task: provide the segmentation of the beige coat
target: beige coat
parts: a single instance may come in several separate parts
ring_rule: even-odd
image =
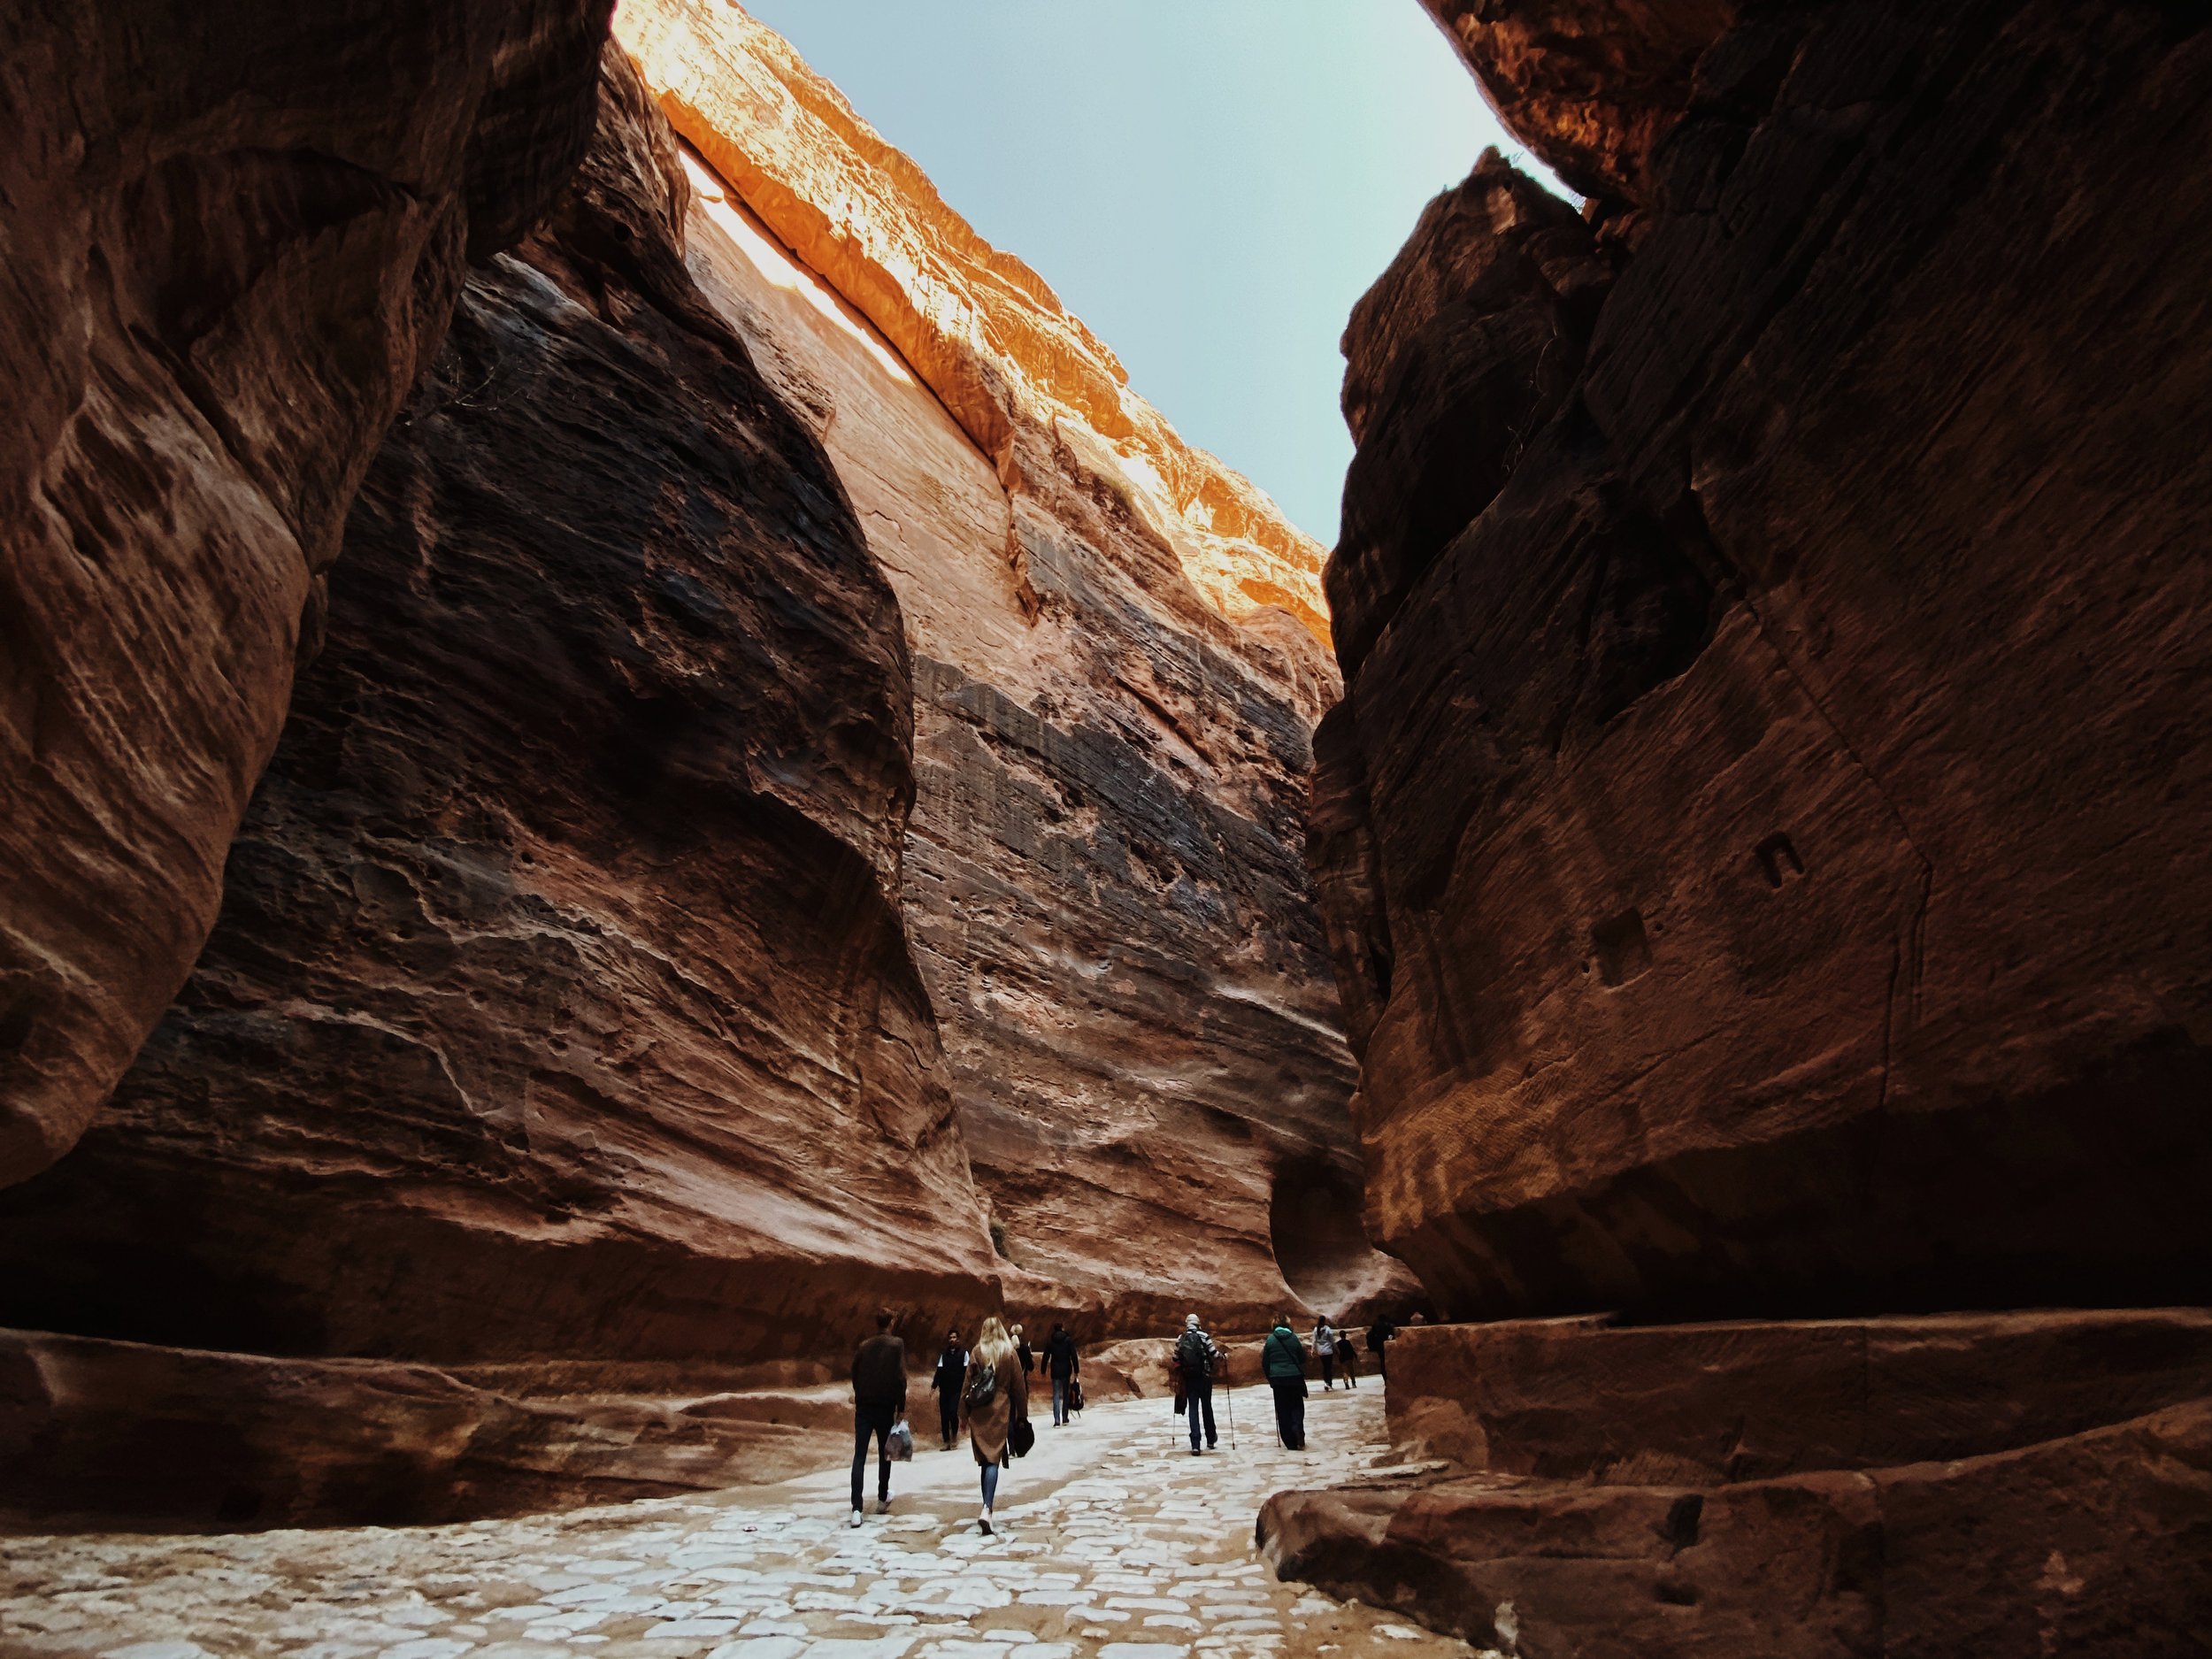
[[[1026,1380],[1017,1354],[1010,1348],[996,1363],[996,1386],[991,1402],[979,1412],[968,1415],[963,1390],[963,1408],[979,1467],[1004,1461],[1012,1422],[1027,1420]]]

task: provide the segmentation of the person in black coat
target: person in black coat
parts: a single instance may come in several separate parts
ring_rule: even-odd
[[[887,1511],[890,1502],[890,1432],[906,1409],[907,1386],[903,1344],[891,1331],[895,1316],[887,1310],[876,1315],[876,1333],[859,1346],[852,1365],[856,1441],[851,1479],[851,1525],[861,1525],[865,1465],[872,1439],[879,1451],[879,1510]]]
[[[1366,1339],[1367,1347],[1375,1358],[1377,1372],[1386,1384],[1387,1373],[1386,1344],[1397,1335],[1397,1328],[1386,1316],[1379,1316],[1370,1328]]]
[[[1017,1360],[1021,1366],[1025,1377],[1033,1375],[1036,1369],[1036,1362],[1034,1353],[1027,1343],[1021,1325],[1012,1326],[1010,1333],[1014,1340]]]
[[[1044,1350],[1046,1369],[1051,1380],[1055,1426],[1064,1425],[1068,1418],[1068,1402],[1071,1379],[1079,1373],[1079,1363],[1074,1340],[1063,1325],[1056,1322]]]
[[[932,1386],[939,1396],[941,1439],[945,1450],[952,1449],[959,1425],[961,1400],[966,1379],[968,1353],[961,1345],[958,1331],[949,1332],[947,1343],[937,1362]]]

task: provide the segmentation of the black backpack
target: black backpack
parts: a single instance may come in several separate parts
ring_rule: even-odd
[[[962,1402],[969,1414],[972,1415],[988,1408],[995,1398],[997,1379],[995,1364],[983,1365],[976,1363],[972,1356]]]
[[[1212,1344],[1202,1332],[1190,1329],[1178,1341],[1175,1355],[1186,1385],[1210,1380],[1213,1368]]]

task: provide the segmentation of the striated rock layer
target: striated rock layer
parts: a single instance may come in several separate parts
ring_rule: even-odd
[[[1301,847],[1310,724],[1337,687],[1325,652],[1317,549],[1240,478],[1180,442],[1035,273],[986,243],[775,35],[724,0],[632,0],[617,27],[695,156],[691,264],[702,287],[821,436],[899,598],[915,661],[916,802],[906,844],[904,915],[944,1040],[964,1138],[1010,1271],[1007,1295],[1027,1312],[1074,1314],[1086,1333],[1157,1329],[1194,1305],[1230,1328],[1256,1328],[1286,1301],[1336,1313],[1412,1291],[1404,1272],[1367,1246],[1347,1103],[1352,1076]]]
[[[841,1348],[885,1298],[934,1325],[996,1301],[996,1268],[897,902],[911,770],[911,673],[895,605],[822,451],[693,286],[680,258],[686,191],[672,138],[625,58],[611,49],[595,147],[545,228],[471,274],[444,349],[368,474],[330,580],[328,646],[299,682],[291,718],[230,856],[223,914],[192,978],[96,1126],[57,1168],[0,1197],[0,1317],[7,1324],[186,1347],[429,1361],[752,1358]]]
[[[1391,1360],[1393,1436],[1415,1455],[1447,1455],[1460,1467],[1335,1491],[1278,1494],[1263,1509],[1258,1536],[1280,1572],[1420,1617],[1478,1645],[1540,1659],[1927,1656],[2013,1653],[2178,1654],[2198,1650],[2212,1605],[2212,1314],[2190,1310],[1615,1329],[1574,1320],[1408,1331]]]
[[[74,1143],[180,985],[215,917],[225,852],[281,724],[298,657],[323,628],[323,579],[356,485],[411,382],[436,349],[468,257],[509,244],[542,209],[572,167],[590,131],[592,75],[609,9],[605,0],[496,0],[470,6],[246,4],[182,8],[26,0],[0,20],[0,1186],[36,1172]]]
[[[2156,4],[1980,4],[1934,10],[1837,0],[1742,22],[1703,50],[1678,106],[1652,145],[1596,114],[1652,182],[1599,205],[1648,203],[1636,239],[1601,238],[1493,158],[1438,203],[1352,319],[1345,404],[1360,442],[1328,583],[1348,694],[1321,731],[1311,848],[1362,1073],[1371,1217],[1448,1310],[1463,1318],[1617,1308],[1647,1316],[2194,1302],[2212,1294],[2212,956],[2201,849],[2212,766],[2212,566],[2204,557],[2212,460],[2196,434],[2211,394],[2212,36]],[[1636,6],[1592,65],[1694,50]],[[1484,6],[1479,36],[1567,8]]]
[[[1452,1461],[1440,1474],[1271,1502],[1261,1529],[1279,1567],[1520,1655],[1953,1655],[2196,1652],[2212,1602],[2212,1316],[2147,1304],[2212,1300],[2212,936],[2201,927],[2212,677],[2211,459],[2195,432],[2211,395],[2212,32],[2170,6],[1995,0],[1936,9],[1865,0],[1784,6],[1432,2],[1509,124],[1594,201],[1579,217],[1490,156],[1434,204],[1346,331],[1345,412],[1359,443],[1327,583],[1348,694],[1320,727],[1310,844],[1361,1072],[1371,1220],[1452,1315],[1509,1322],[1410,1332],[1393,1359],[1389,1405],[1404,1450]],[[2103,1311],[1870,1316],[2075,1303]]]

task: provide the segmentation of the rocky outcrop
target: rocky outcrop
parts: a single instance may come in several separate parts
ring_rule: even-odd
[[[2189,423],[2212,390],[2204,267],[2212,206],[2212,34],[2167,7],[1996,1],[1935,10],[1861,0],[1786,7],[1432,3],[1510,126],[1594,202],[1578,219],[1491,156],[1432,207],[1347,331],[1346,412],[1359,442],[1328,585],[1348,694],[1322,724],[1309,842],[1356,1045],[1371,1222],[1454,1316],[1507,1322],[1410,1332],[1392,1358],[1390,1412],[1405,1453],[1448,1460],[1441,1472],[1271,1502],[1261,1532],[1281,1568],[1519,1655],[2168,1653],[2192,1647],[2212,1606],[2212,1323],[2193,1303],[2212,1294],[2210,937],[2173,920],[2205,897],[2196,847],[2212,748],[2212,603],[2202,556],[2212,468]],[[2075,1303],[2106,1311],[1895,1315]]]
[[[340,4],[170,8],[27,0],[0,19],[0,1185],[35,1173],[74,1143],[178,987],[214,919],[225,853],[283,719],[297,656],[311,653],[324,625],[323,579],[357,484],[419,368],[436,349],[468,256],[510,243],[549,202],[588,138],[605,0],[499,0],[459,10]]]
[[[1450,1312],[1469,1318],[1618,1308],[1660,1317],[2202,1301],[2212,1283],[2209,944],[2193,926],[2212,714],[2190,688],[2212,667],[2202,509],[2212,473],[2192,423],[2212,391],[2204,283],[2212,39],[2164,7],[1985,4],[1933,11],[1837,0],[1741,22],[1707,46],[1644,25],[1694,8],[1609,8],[1623,32],[1575,56],[1603,88],[1688,88],[1651,139],[1592,104],[1620,155],[1587,176],[1645,219],[1635,239],[1593,236],[1494,161],[1440,202],[1353,321],[1346,399],[1361,442],[1329,584],[1348,694],[1322,732],[1311,845],[1362,1067],[1371,1217]],[[1462,35],[1509,119],[1523,119],[1482,45],[1562,7],[1463,8]]]
[[[1945,1462],[1863,1471],[1836,1470],[1704,1489],[1664,1486],[1583,1487],[1506,1484],[1484,1477],[1408,1478],[1325,1493],[1286,1493],[1269,1499],[1258,1525],[1262,1548],[1280,1571],[1378,1606],[1404,1609],[1483,1648],[1538,1659],[1847,1659],[2009,1653],[2177,1655],[2196,1649],[2212,1600],[2212,1402],[2201,1400],[2074,1437]]]
[[[280,1358],[0,1331],[0,1529],[46,1532],[85,1529],[225,1530],[339,1524],[418,1525],[582,1506],[777,1480],[833,1463],[850,1433],[849,1390],[840,1384],[802,1389],[682,1387],[687,1378],[585,1379],[534,1367],[529,1386],[391,1360]]]
[[[795,406],[810,412],[899,598],[916,666],[917,797],[906,845],[904,915],[943,1037],[963,1133],[1019,1308],[1073,1317],[1085,1335],[1167,1328],[1194,1305],[1231,1328],[1258,1328],[1286,1301],[1336,1312],[1413,1291],[1362,1233],[1358,1164],[1345,1110],[1351,1072],[1301,852],[1310,723],[1334,692],[1318,586],[1319,552],[1241,478],[1181,442],[1036,273],[984,242],[777,36],[723,0],[634,0],[617,25],[695,157],[692,270]]]
[[[996,1301],[996,1268],[897,902],[911,767],[911,678],[896,607],[824,454],[688,280],[680,254],[686,191],[672,139],[624,58],[611,54],[593,150],[545,227],[471,273],[443,350],[368,474],[330,578],[328,644],[298,684],[292,716],[230,856],[222,917],[192,978],[96,1126],[56,1169],[0,1196],[0,1303],[12,1325],[183,1347],[426,1361],[760,1358],[841,1350],[885,1299],[934,1325]]]

